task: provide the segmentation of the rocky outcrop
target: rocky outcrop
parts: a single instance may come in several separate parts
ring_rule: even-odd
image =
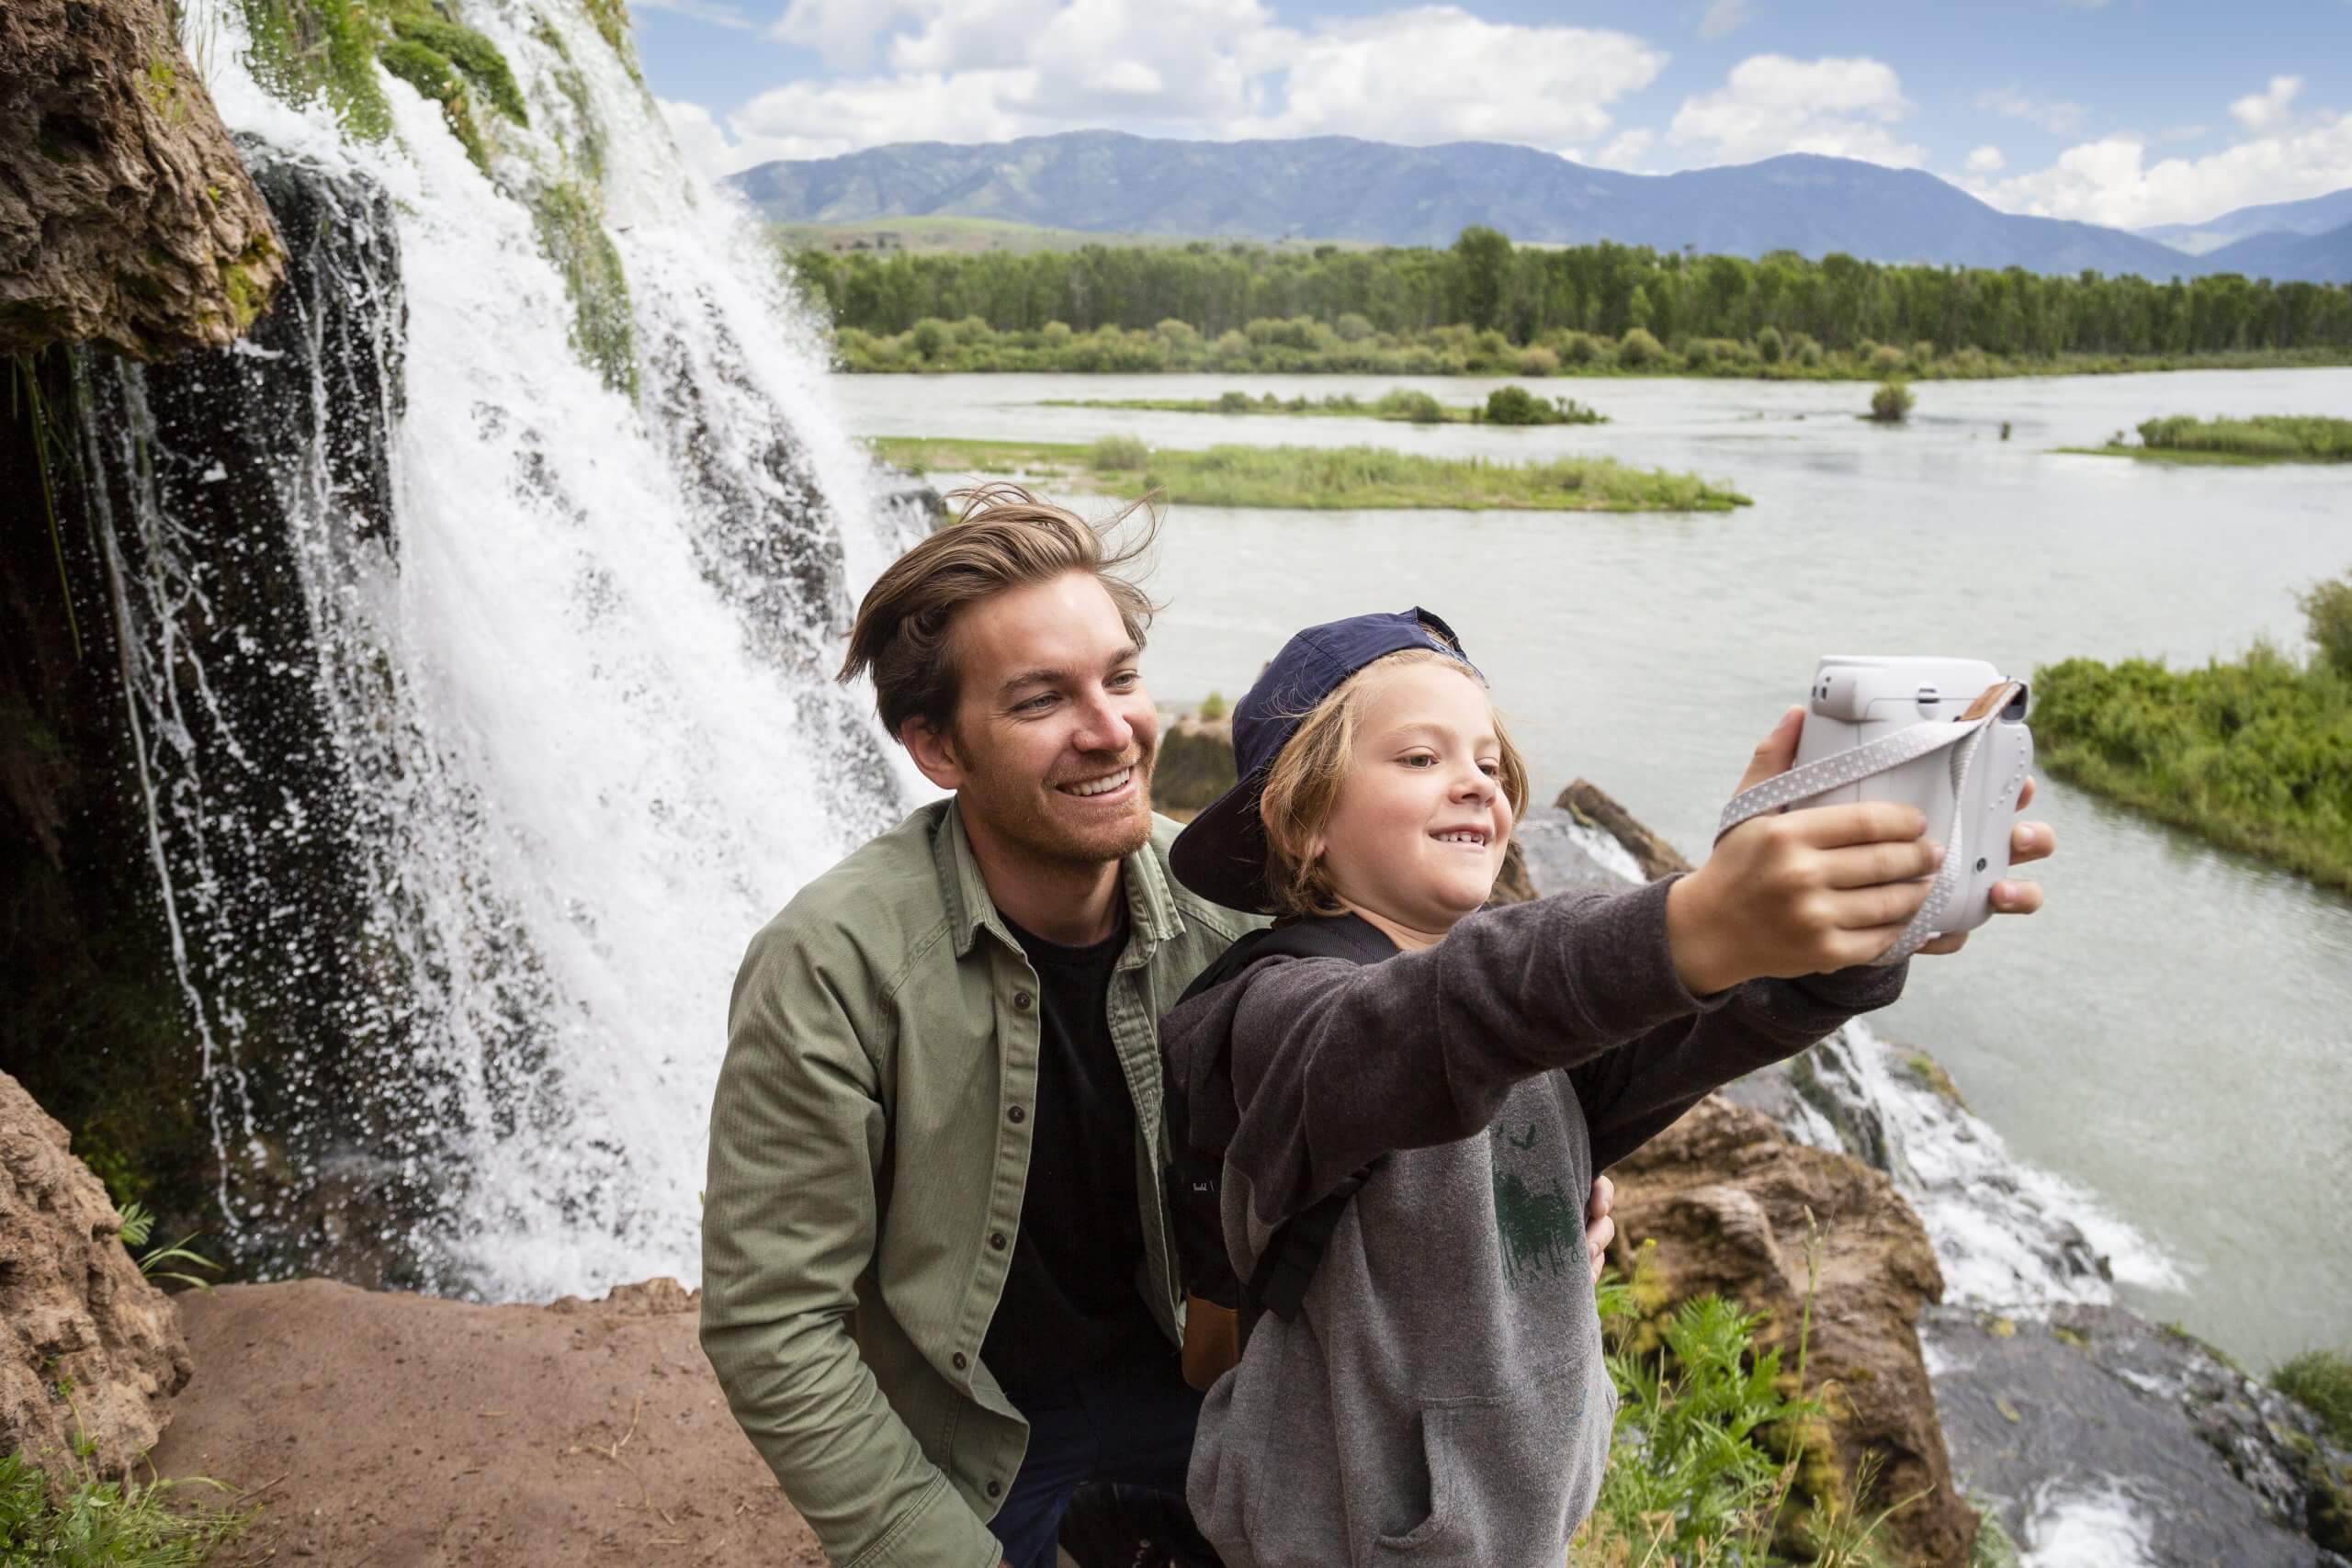
[[[1643,824],[1613,798],[1587,780],[1575,779],[1555,801],[1555,808],[1567,812],[1578,822],[1606,831],[1634,857],[1645,878],[1652,880],[1672,873],[1692,871],[1692,865],[1671,845]]]
[[[11,0],[0,9],[0,351],[21,352],[86,340],[152,360],[191,347],[227,345],[267,303],[284,268],[284,248],[197,73],[184,54],[165,0]]]
[[[822,1568],[825,1557],[734,1420],[696,1340],[698,1297],[668,1279],[616,1290],[602,1302],[570,1299],[549,1305],[482,1305],[309,1280],[223,1288],[185,1300],[185,1322],[198,1370],[153,1461],[163,1475],[216,1477],[265,1505],[240,1547],[241,1558],[401,1568],[459,1562],[482,1568],[568,1568],[582,1563],[691,1562],[717,1568]]]
[[[2012,1537],[2028,1544],[2104,1517],[2118,1520],[2133,1539],[2133,1562],[2166,1566],[2228,1562],[2234,1568],[2333,1568],[2352,1554],[2352,1454],[2332,1445],[2312,1416],[2191,1337],[2115,1306],[2065,1305],[2041,1318],[2010,1317],[1959,1306],[1934,1309],[1928,1319],[1938,1397],[1954,1459],[1973,1495],[1993,1506]]]
[[[68,1134],[12,1078],[0,1073],[0,1456],[19,1451],[54,1476],[72,1464],[74,1449],[86,1444],[90,1468],[119,1477],[154,1443],[170,1416],[169,1399],[190,1379],[191,1359],[171,1300],[147,1281],[119,1240],[121,1221],[98,1179],[70,1153]]]
[[[1978,1521],[1955,1487],[1916,1328],[1922,1310],[1940,1297],[1942,1281],[1926,1231],[1884,1177],[1845,1156],[1792,1143],[1763,1116],[1713,1096],[1617,1168],[1618,1263],[1637,1274],[1642,1294],[1657,1303],[1713,1292],[1767,1316],[1758,1343],[1781,1349],[1783,1369],[1793,1370],[1810,1297],[1805,1391],[1824,1404],[1828,1450],[1807,1453],[1798,1483],[1815,1503],[1837,1502],[1871,1513],[1909,1498],[1882,1527],[1880,1536],[1907,1562],[1942,1565],[1966,1562]],[[1847,1495],[1870,1455],[1875,1476],[1866,1497]]]
[[[1152,776],[1152,798],[1155,808],[1184,818],[1208,805],[1237,781],[1229,718],[1207,719],[1184,714],[1164,727],[1159,739],[1159,751]]]

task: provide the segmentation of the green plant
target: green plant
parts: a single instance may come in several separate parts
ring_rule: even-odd
[[[1443,423],[1445,419],[1445,410],[1436,398],[1425,391],[1398,389],[1385,393],[1374,406],[1377,416],[1391,419],[1401,418],[1417,424]]]
[[[2343,577],[2323,581],[2298,598],[2305,615],[2308,636],[2316,648],[2321,663],[2339,676],[2352,679],[2352,572]]]
[[[1871,396],[1870,418],[1874,422],[1885,423],[1902,423],[1907,419],[1914,406],[1915,400],[1907,386],[1900,381],[1888,381],[1879,386]]]
[[[2271,1373],[2271,1384],[2309,1409],[2322,1423],[2335,1442],[2352,1447],[2352,1357],[2333,1350],[2312,1349],[2290,1359]]]
[[[1227,711],[1227,702],[1219,692],[1212,691],[1203,699],[1198,709],[1198,716],[1204,721],[1213,721],[1222,718]]]
[[[1664,355],[1664,349],[1656,336],[1643,327],[1635,326],[1628,330],[1620,341],[1617,350],[1618,363],[1625,367],[1637,368],[1656,365]]]
[[[528,126],[528,113],[510,68],[502,52],[481,34],[460,25],[427,16],[401,16],[393,23],[397,38],[421,45],[438,54],[486,96],[496,109],[518,125]]]
[[[85,1442],[74,1450],[72,1476],[53,1492],[50,1479],[22,1453],[0,1457],[0,1563],[53,1568],[198,1568],[244,1531],[258,1514],[258,1507],[186,1510],[175,1503],[173,1493],[189,1484],[230,1492],[224,1483],[205,1478],[108,1481],[98,1478],[91,1465],[92,1450]]]
[[[199,1233],[192,1232],[170,1245],[141,1251],[151,1238],[154,1217],[141,1203],[132,1201],[120,1209],[120,1236],[127,1251],[132,1254],[142,1275],[154,1279],[175,1281],[200,1290],[210,1291],[209,1281],[167,1266],[179,1265],[220,1272],[220,1264],[187,1247]]]
[[[1249,413],[1256,407],[1254,400],[1244,391],[1234,389],[1222,392],[1215,403],[1216,412],[1227,414]]]
[[[1089,449],[1086,461],[1088,467],[1097,471],[1130,471],[1144,468],[1148,461],[1148,450],[1139,438],[1129,435],[1109,435],[1098,439]]]

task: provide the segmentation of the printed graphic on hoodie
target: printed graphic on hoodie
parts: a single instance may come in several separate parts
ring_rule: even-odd
[[[1535,1191],[1509,1166],[1524,1165],[1541,1169],[1549,1162],[1537,1151],[1541,1124],[1529,1122],[1522,1133],[1513,1132],[1510,1122],[1498,1122],[1491,1131],[1492,1183],[1499,1247],[1505,1280],[1515,1290],[1524,1278],[1555,1280],[1570,1276],[1569,1264],[1583,1264],[1582,1211],[1563,1194],[1555,1175],[1546,1191]]]

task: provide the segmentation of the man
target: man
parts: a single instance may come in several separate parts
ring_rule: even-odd
[[[813,881],[753,940],[733,991],[728,1050],[714,1103],[705,1220],[703,1343],[740,1421],[841,1568],[1051,1568],[1058,1523],[1076,1486],[1095,1480],[1182,1495],[1199,1400],[1179,1375],[1180,1293],[1162,1187],[1158,1020],[1198,973],[1260,921],[1191,895],[1167,872],[1173,828],[1148,809],[1158,720],[1137,669],[1151,605],[1118,571],[1149,539],[1119,555],[1076,515],[1002,484],[978,492],[961,523],[918,544],[882,575],[862,604],[841,678],[872,675],[882,721],[929,780],[950,793]],[[1597,1184],[1588,1259],[1611,1234]]]

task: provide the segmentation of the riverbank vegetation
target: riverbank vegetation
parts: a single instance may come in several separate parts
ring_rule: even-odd
[[[2272,1384],[2316,1415],[2336,1443],[2352,1447],[2352,1357],[2331,1350],[2311,1350],[2288,1359],[2272,1373]]]
[[[53,1497],[48,1478],[21,1454],[0,1456],[0,1564],[43,1564],[51,1568],[198,1568],[247,1529],[259,1509],[230,1507],[191,1510],[172,1497],[182,1482],[105,1481],[90,1472],[85,1459]],[[227,1491],[216,1482],[200,1483]]]
[[[2352,285],[2254,282],[2232,274],[2171,281],[1863,262],[1845,255],[1691,256],[1635,246],[1516,247],[1496,231],[1470,228],[1450,247],[1288,250],[1198,242],[1181,247],[1087,245],[1068,253],[884,255],[805,247],[786,253],[799,287],[833,319],[841,362],[849,370],[1203,371],[1342,371],[1381,374],[1656,374],[1883,380],[2352,362]]]
[[[1193,413],[1281,415],[1298,417],[1350,417],[1426,424],[1448,423],[1518,425],[1596,424],[1607,423],[1609,417],[1572,398],[1542,399],[1514,385],[1495,389],[1483,404],[1448,405],[1424,391],[1397,388],[1370,401],[1348,393],[1311,400],[1302,395],[1283,400],[1270,392],[1253,399],[1246,391],[1229,390],[1214,399],[1049,400],[1040,406]]]
[[[1153,449],[1131,436],[1111,436],[1089,445],[880,436],[869,444],[883,460],[902,468],[1044,477],[1129,498],[1158,491],[1171,503],[1276,509],[1407,509],[1722,512],[1750,503],[1749,498],[1691,475],[1633,468],[1605,457],[1560,458],[1522,464],[1420,456],[1366,446],[1330,448],[1219,446],[1195,451]]]
[[[1868,419],[1883,423],[1899,423],[1906,421],[1915,405],[1915,396],[1902,381],[1889,381],[1879,386],[1872,394]]]
[[[2052,773],[2220,844],[2258,855],[2334,887],[2352,891],[2352,575],[2318,585],[2301,599],[2316,654],[2306,663],[2263,643],[2237,660],[2176,671],[2156,661],[2134,659],[2111,665],[2078,659],[2042,668],[2035,676],[2034,726],[2042,762]]]
[[[2309,416],[2264,415],[2240,419],[2201,419],[2182,415],[2147,420],[2137,427],[2141,444],[2134,446],[2118,438],[2098,448],[2062,448],[2065,451],[2188,464],[2257,464],[2285,462],[2352,462],[2352,419]]]

